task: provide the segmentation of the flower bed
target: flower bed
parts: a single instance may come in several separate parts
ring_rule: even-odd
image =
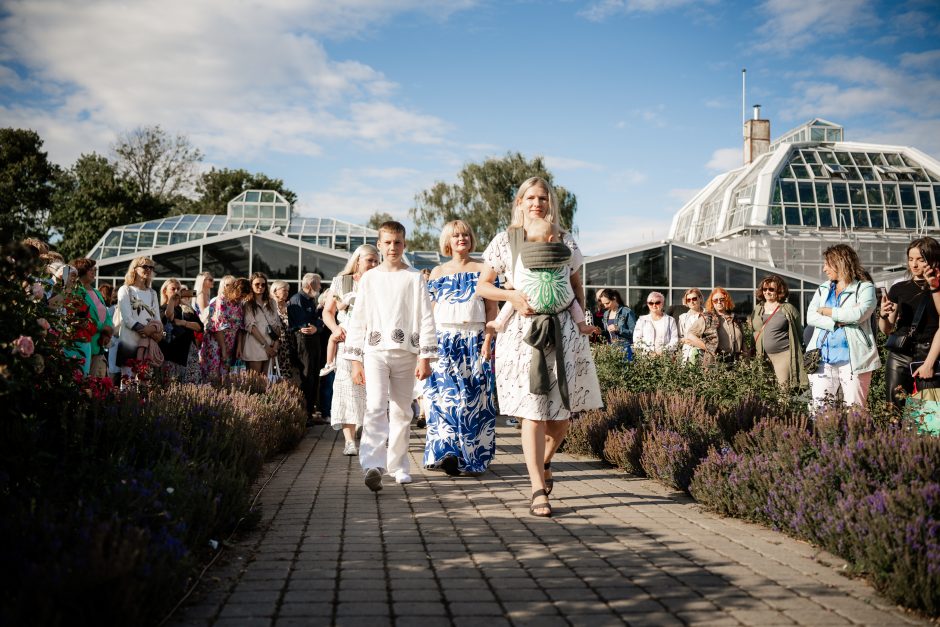
[[[296,445],[304,433],[305,417],[299,394],[285,383],[269,385],[264,377],[247,374],[218,383],[218,387],[167,384],[158,377],[122,391],[102,381],[75,377],[75,365],[62,350],[75,337],[69,312],[51,311],[27,291],[33,269],[28,251],[18,250],[15,255],[1,254],[0,269],[8,280],[0,282],[0,397],[5,417],[0,423],[0,525],[0,624],[155,624],[182,594],[195,565],[209,552],[209,540],[222,540],[249,511],[250,487],[259,474],[265,457]]]

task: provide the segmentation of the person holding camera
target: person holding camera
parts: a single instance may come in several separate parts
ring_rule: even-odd
[[[881,298],[878,323],[880,330],[889,336],[886,345],[888,356],[885,372],[887,400],[900,410],[904,407],[906,396],[913,393],[914,379],[931,380],[938,373],[936,366],[940,353],[940,304],[940,244],[933,237],[924,237],[912,241],[907,248],[907,263],[909,279],[895,284]]]
[[[245,339],[242,351],[242,358],[248,369],[258,373],[267,372],[269,360],[277,356],[281,330],[281,321],[276,308],[270,297],[267,276],[261,272],[255,272],[250,277],[251,293],[246,296],[243,304]]]
[[[164,328],[164,337],[160,345],[170,377],[177,381],[187,383],[200,383],[200,376],[197,351],[194,345],[195,334],[203,330],[203,325],[193,310],[183,306],[183,298],[191,293],[184,290],[179,278],[169,278],[161,285],[160,296],[161,307],[160,315]]]

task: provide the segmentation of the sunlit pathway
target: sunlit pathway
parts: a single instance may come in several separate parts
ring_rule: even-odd
[[[328,428],[316,427],[279,469],[262,493],[263,521],[208,574],[193,602],[179,611],[170,625],[422,625],[539,625],[879,625],[927,624],[878,597],[867,583],[841,576],[842,561],[802,543],[757,526],[708,514],[686,497],[675,496],[654,482],[628,477],[599,463],[562,455],[557,458],[552,520],[530,517],[518,430],[500,426],[498,459],[484,478],[451,478],[437,472],[421,472],[423,430],[413,434],[411,448],[414,483],[402,488],[386,477],[384,490],[374,496],[363,484],[356,458],[342,456],[342,438]]]

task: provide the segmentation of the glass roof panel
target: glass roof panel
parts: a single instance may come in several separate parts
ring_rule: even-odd
[[[162,222],[158,220],[149,221],[142,224],[140,228],[150,230],[159,228],[160,222]]]
[[[260,196],[260,192],[256,191],[246,191],[245,194],[244,200],[249,203],[255,203],[259,201]]]

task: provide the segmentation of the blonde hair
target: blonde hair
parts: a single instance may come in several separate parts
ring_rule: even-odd
[[[211,273],[206,271],[199,274],[196,278],[194,282],[194,295],[198,296],[198,295],[204,291],[205,287],[204,287],[207,280],[208,279],[214,280]]]
[[[539,177],[531,177],[520,185],[513,202],[512,211],[512,221],[509,228],[514,228],[524,227],[526,222],[526,216],[521,204],[524,197],[530,188],[537,186],[542,187],[546,192],[548,196],[549,206],[545,218],[560,230],[559,217],[559,207],[557,197],[553,187],[546,181]]]
[[[165,305],[167,301],[167,297],[166,292],[168,286],[172,284],[176,284],[180,288],[180,292],[183,290],[182,285],[180,280],[176,278],[169,278],[161,285],[160,294],[160,301],[161,305]]]
[[[378,257],[379,253],[376,247],[370,244],[362,244],[355,250],[344,268],[339,274],[338,276],[356,274],[361,256],[369,254],[373,254]]]
[[[225,298],[226,287],[233,282],[237,278],[233,275],[224,275],[220,280],[218,286],[217,292],[217,296]]]
[[[847,279],[850,281],[864,281],[868,280],[855,250],[847,244],[837,244],[826,249],[823,254],[824,260],[837,272],[839,279]]]
[[[125,286],[133,286],[136,282],[136,268],[145,265],[155,265],[153,260],[150,257],[142,256],[133,259],[129,266],[128,270],[125,276]],[[155,272],[152,272],[147,282],[147,287],[150,289]]]
[[[465,234],[469,236],[470,242],[470,252],[475,251],[476,239],[473,231],[468,223],[458,219],[447,223],[443,226],[439,241],[439,250],[443,256],[452,256],[453,252],[450,243],[450,238],[455,234]]]

